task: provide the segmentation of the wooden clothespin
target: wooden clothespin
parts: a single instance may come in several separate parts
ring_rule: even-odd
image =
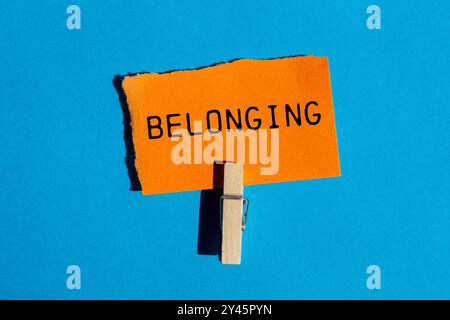
[[[242,234],[246,223],[248,207],[248,199],[243,197],[243,165],[234,163],[224,163],[224,174],[223,195],[221,198],[221,215],[222,239],[221,260],[223,264],[240,264],[241,260]],[[243,206],[245,203],[245,210],[243,215]]]

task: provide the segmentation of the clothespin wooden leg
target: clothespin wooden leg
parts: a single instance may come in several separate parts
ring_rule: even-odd
[[[224,181],[222,201],[222,243],[221,260],[223,264],[240,264],[241,260],[242,234],[243,218],[242,220],[243,204],[243,165],[234,163],[224,163]]]

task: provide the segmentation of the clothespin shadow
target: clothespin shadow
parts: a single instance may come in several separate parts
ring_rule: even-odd
[[[224,163],[214,163],[213,168],[213,183],[214,189],[201,191],[200,200],[198,237],[197,252],[200,255],[217,255],[220,261],[221,257],[221,250],[222,232],[220,224],[220,205],[221,197],[223,194],[223,185]]]

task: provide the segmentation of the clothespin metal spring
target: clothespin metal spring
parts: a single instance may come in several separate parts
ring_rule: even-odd
[[[220,197],[220,226],[222,230],[222,223],[223,209],[222,211],[223,204],[223,200],[227,199],[228,200],[236,200],[243,201],[244,208],[243,212],[242,221],[242,231],[245,231],[248,213],[249,202],[248,198],[244,197],[241,195],[227,194],[225,194]]]

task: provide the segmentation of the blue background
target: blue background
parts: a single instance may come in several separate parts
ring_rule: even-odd
[[[366,29],[368,1],[168,1],[75,1],[82,9],[82,30],[67,30],[66,23],[68,1],[3,1],[0,12],[1,60],[0,171],[0,298],[193,298],[288,298],[359,298],[363,299],[398,298],[450,298],[450,217],[449,55],[450,1],[373,1],[382,8],[382,30]],[[192,68],[239,57],[266,58],[299,54],[329,56],[342,177],[247,187],[244,192],[252,200],[243,245],[243,263],[239,266],[222,266],[216,256],[197,255],[200,191],[150,196],[129,190],[121,109],[112,81],[114,75],[130,72]],[[66,289],[66,267],[72,263],[82,267],[82,290]],[[382,267],[382,290],[366,289],[366,267],[372,263]]]

